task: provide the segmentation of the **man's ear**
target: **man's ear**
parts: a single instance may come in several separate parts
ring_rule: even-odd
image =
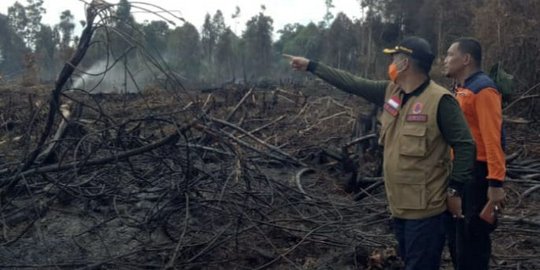
[[[466,54],[468,53],[464,54],[464,62],[463,62],[465,66],[471,65],[472,63],[472,55],[470,54]]]
[[[401,67],[398,67],[398,71],[399,69],[401,73],[402,72],[409,68],[410,66],[410,59],[409,57],[405,57],[402,61]]]

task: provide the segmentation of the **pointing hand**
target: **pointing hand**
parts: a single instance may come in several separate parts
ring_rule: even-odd
[[[306,71],[310,60],[303,57],[295,56],[287,54],[282,54],[284,58],[288,59],[290,62],[291,67],[295,70],[302,71]]]

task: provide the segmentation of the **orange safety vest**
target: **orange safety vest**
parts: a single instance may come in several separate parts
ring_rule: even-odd
[[[505,156],[502,144],[502,97],[495,84],[489,76],[480,71],[474,74],[467,79],[463,86],[457,86],[455,90],[455,94],[460,106],[463,111],[476,144],[477,160],[482,161],[487,163],[488,171],[487,179],[494,180],[504,181],[506,170]]]

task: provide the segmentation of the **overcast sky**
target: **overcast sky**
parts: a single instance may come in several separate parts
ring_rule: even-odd
[[[325,0],[211,0],[133,0],[132,11],[137,21],[142,22],[146,20],[159,20],[156,16],[137,8],[142,7],[153,10],[157,9],[147,5],[139,4],[143,2],[153,4],[174,12],[193,24],[200,30],[206,13],[212,15],[219,9],[223,12],[226,24],[230,26],[232,30],[239,34],[243,31],[246,21],[260,12],[262,4],[266,6],[266,14],[273,18],[275,31],[282,29],[285,24],[297,22],[303,24],[321,21],[326,11]],[[77,22],[84,19],[84,2],[79,0],[44,0],[43,6],[46,10],[43,19],[44,24],[53,25],[58,23],[61,12],[67,9],[71,10]],[[343,12],[352,19],[358,18],[360,11],[360,6],[357,0],[333,0],[334,7],[331,12],[335,15],[339,12]],[[14,4],[16,0],[0,0],[0,13],[7,14],[8,7]],[[231,17],[237,5],[241,8],[240,18],[234,21]],[[18,0],[20,4],[27,5],[26,0]],[[111,0],[110,3],[117,3],[119,0]],[[182,23],[177,20],[178,25]]]

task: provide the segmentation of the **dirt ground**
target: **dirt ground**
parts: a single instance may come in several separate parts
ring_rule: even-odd
[[[395,255],[391,220],[386,209],[384,189],[378,173],[378,149],[371,144],[363,144],[364,150],[360,156],[355,145],[344,150],[343,146],[360,135],[358,115],[369,115],[371,107],[358,98],[342,94],[323,85],[314,84],[303,88],[283,86],[271,89],[254,89],[239,87],[203,93],[197,90],[174,92],[150,88],[140,93],[130,95],[66,93],[62,100],[70,105],[73,117],[69,118],[67,130],[56,143],[49,138],[46,145],[55,145],[53,154],[21,171],[44,129],[49,106],[47,102],[50,86],[21,87],[17,85],[0,86],[0,174],[1,202],[0,269],[380,269],[399,269],[401,265]],[[493,237],[492,269],[540,269],[539,249],[540,215],[540,143],[539,122],[507,124],[509,167],[507,183],[508,201]],[[345,192],[347,181],[352,177],[361,180],[359,189],[352,193]],[[356,177],[347,166],[348,159],[360,166]],[[449,256],[446,251],[443,257],[443,269],[451,269]],[[61,117],[57,117],[52,134],[59,129]]]

